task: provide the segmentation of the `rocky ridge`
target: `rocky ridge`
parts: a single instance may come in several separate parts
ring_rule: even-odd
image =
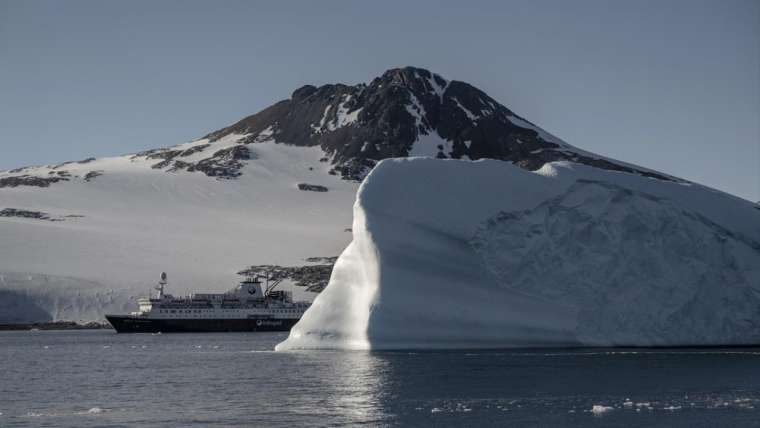
[[[217,179],[234,179],[242,174],[241,169],[253,155],[249,145],[268,141],[304,147],[319,146],[326,155],[320,160],[330,164],[329,173],[358,182],[383,158],[418,156],[474,160],[488,158],[511,162],[525,169],[535,170],[550,162],[564,160],[663,180],[678,181],[673,177],[585,152],[562,141],[521,117],[480,90],[464,82],[446,79],[425,69],[406,67],[389,70],[369,83],[355,85],[329,84],[318,87],[307,85],[294,91],[291,97],[191,143],[145,151],[127,156],[133,162],[147,162],[151,168],[172,172],[199,172]],[[66,162],[45,168],[22,168],[0,173],[0,187],[33,186],[44,187],[73,178],[64,166],[93,162],[92,157],[78,162]],[[88,182],[103,171],[93,171],[83,178]]]

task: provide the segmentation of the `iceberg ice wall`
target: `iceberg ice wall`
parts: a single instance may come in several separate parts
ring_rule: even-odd
[[[426,348],[471,348],[592,345],[703,345],[760,343],[760,211],[747,201],[691,183],[676,183],[563,162],[548,164],[534,173],[504,162],[485,160],[476,162],[412,158],[381,161],[360,187],[354,209],[353,241],[339,258],[328,286],[277,350],[308,348],[374,349]]]

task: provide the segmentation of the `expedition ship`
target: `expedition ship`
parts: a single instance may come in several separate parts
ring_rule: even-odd
[[[187,296],[175,297],[164,292],[167,284],[166,273],[162,273],[161,279],[156,287],[157,294],[155,298],[146,297],[138,299],[139,310],[128,315],[105,315],[108,321],[118,333],[222,332],[283,331],[289,331],[310,306],[310,302],[293,302],[290,291],[273,290],[280,282],[276,281],[270,285],[268,278],[264,289],[258,277],[246,279],[230,292],[214,294],[197,293]]]

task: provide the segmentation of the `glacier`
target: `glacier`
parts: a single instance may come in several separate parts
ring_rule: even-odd
[[[410,158],[381,160],[359,187],[353,210],[352,241],[337,260],[329,284],[276,350],[322,349],[504,348],[508,347],[741,345],[760,343],[760,210],[748,201],[693,183],[667,181],[562,161],[549,163],[537,171],[527,171],[505,162]]]

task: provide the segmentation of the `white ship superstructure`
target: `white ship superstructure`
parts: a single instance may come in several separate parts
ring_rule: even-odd
[[[224,293],[196,293],[186,296],[175,297],[165,292],[167,284],[166,276],[164,272],[156,288],[156,297],[146,297],[138,299],[138,310],[128,315],[107,315],[106,317],[118,332],[149,332],[240,331],[289,330],[310,306],[310,302],[294,302],[290,291],[274,290],[280,281],[262,283],[257,277],[249,278],[243,281],[234,289]]]

